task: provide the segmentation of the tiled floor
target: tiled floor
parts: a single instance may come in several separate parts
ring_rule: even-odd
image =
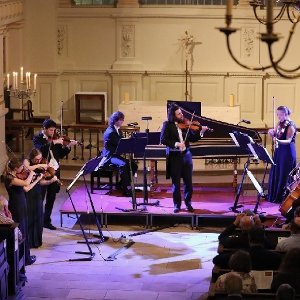
[[[117,255],[117,259],[113,261],[105,260],[113,253],[125,245],[119,239],[123,233],[128,240],[130,234],[144,230],[144,228],[136,225],[128,226],[110,226],[102,232],[110,238],[107,242],[91,246],[95,256],[92,261],[78,262],[70,262],[69,259],[87,257],[87,255],[75,254],[75,251],[88,251],[86,244],[77,244],[78,240],[82,239],[82,233],[78,230],[74,219],[65,217],[64,223],[66,227],[60,228],[56,231],[44,230],[43,241],[43,247],[31,250],[37,257],[36,263],[27,267],[28,282],[23,290],[24,295],[18,299],[124,299],[160,300],[169,299],[175,300],[190,299],[205,299],[209,284],[212,266],[212,259],[216,253],[218,234],[204,229],[200,231],[192,230],[186,225],[181,225],[132,237],[134,243],[129,249],[124,249]],[[55,215],[53,223],[59,226],[59,208],[68,195],[61,191],[55,205]]]

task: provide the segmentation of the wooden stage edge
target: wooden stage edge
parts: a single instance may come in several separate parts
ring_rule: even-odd
[[[120,192],[113,190],[111,194],[107,194],[107,190],[99,190],[90,195],[96,213],[99,217],[101,224],[106,227],[111,224],[117,223],[120,224],[124,223],[128,224],[128,221],[132,224],[138,223],[143,225],[147,228],[164,224],[188,223],[193,228],[204,227],[216,227],[225,226],[231,223],[237,213],[232,212],[230,208],[234,205],[235,199],[235,195],[231,188],[221,187],[195,187],[192,202],[195,212],[193,213],[188,212],[183,201],[180,213],[173,213],[173,205],[171,187],[162,187],[153,192],[149,192],[148,203],[154,203],[159,202],[158,206],[142,206],[144,200],[142,192],[137,192],[137,210],[132,211],[133,206],[131,201],[131,197],[123,197]],[[84,187],[77,187],[71,194],[71,198],[66,199],[60,209],[61,225],[63,227],[63,215],[75,214],[71,201],[72,200],[76,210],[80,216],[91,214],[92,210],[89,195]],[[257,212],[266,226],[271,226],[276,220],[280,222],[283,218],[279,211],[279,205],[260,199]],[[248,195],[245,191],[239,198],[238,204],[243,206],[237,210],[243,211],[247,209],[253,211],[256,205],[257,197]]]

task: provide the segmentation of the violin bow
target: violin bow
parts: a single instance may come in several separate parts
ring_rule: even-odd
[[[272,141],[272,156],[274,156],[274,154],[276,146],[276,138],[277,134],[275,129],[276,125],[275,122],[276,124],[275,117],[276,119],[275,114],[275,104],[276,100],[274,96],[272,97],[273,111],[273,123],[274,135]]]

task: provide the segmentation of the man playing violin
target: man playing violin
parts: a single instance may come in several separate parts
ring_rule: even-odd
[[[56,168],[56,174],[57,178],[60,178],[60,173],[59,160],[69,154],[71,150],[71,146],[76,145],[77,141],[71,141],[67,144],[64,143],[64,139],[62,137],[54,138],[55,133],[57,125],[56,122],[51,119],[46,119],[43,123],[43,128],[38,134],[33,137],[33,143],[34,147],[40,150],[42,154],[43,158],[45,158],[47,162],[51,162],[52,167]],[[56,197],[56,193],[58,193],[60,185],[56,181],[47,186],[43,186],[43,200],[46,194],[46,199],[44,215],[44,227],[54,231],[57,228],[51,224],[51,215]]]
[[[181,178],[183,178],[184,186],[184,199],[186,207],[189,212],[193,212],[194,210],[191,204],[192,195],[193,191],[192,180],[193,162],[191,153],[189,149],[189,141],[194,142],[200,139],[208,128],[205,126],[199,126],[197,131],[185,126],[183,126],[188,128],[181,129],[179,124],[186,123],[179,105],[173,104],[169,106],[168,111],[167,121],[164,122],[161,133],[161,143],[167,146],[166,151],[166,164],[167,162],[166,172],[167,178],[171,178],[172,182],[172,187],[174,207],[174,213],[178,213],[181,208],[181,199],[180,184]]]

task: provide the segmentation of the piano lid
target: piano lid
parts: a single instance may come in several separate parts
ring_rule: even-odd
[[[207,126],[215,131],[211,132],[207,132],[202,140],[202,144],[205,141],[211,141],[215,140],[215,143],[220,143],[220,139],[224,140],[224,139],[231,142],[232,140],[229,134],[235,131],[238,131],[246,134],[250,136],[254,141],[259,142],[262,140],[259,134],[256,130],[242,126],[236,125],[221,121],[201,116],[195,113],[192,120],[199,121],[202,126]],[[179,104],[183,101],[171,101],[179,105],[183,113],[185,118],[190,120],[195,110],[195,102],[184,102],[184,107]],[[201,106],[201,102],[197,102]],[[194,105],[190,105],[189,109],[189,103]]]

